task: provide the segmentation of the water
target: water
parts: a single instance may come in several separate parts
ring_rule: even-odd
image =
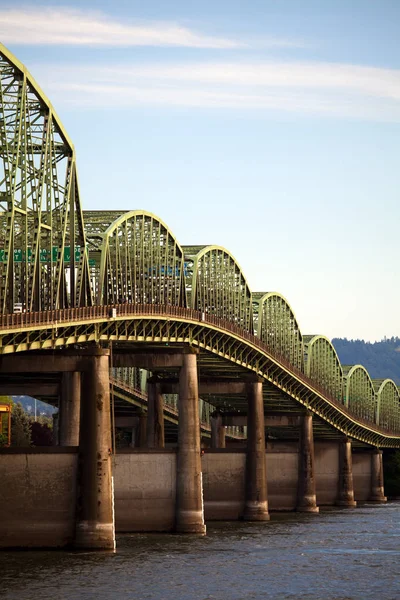
[[[0,599],[5,600],[266,600],[400,600],[400,501],[385,505],[369,505],[351,510],[332,510],[316,515],[289,514],[272,516],[272,521],[264,524],[228,523],[208,523],[208,536],[201,538],[172,535],[122,535],[117,538],[118,550],[117,554],[99,553],[77,553],[61,551],[0,552]]]

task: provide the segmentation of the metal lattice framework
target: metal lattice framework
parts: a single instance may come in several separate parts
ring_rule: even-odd
[[[389,431],[400,431],[400,392],[395,383],[389,379],[384,380],[373,380],[374,387],[377,394],[377,417],[376,422],[383,428]]]
[[[203,369],[210,365],[214,369],[244,377],[250,372],[255,374],[289,398],[311,411],[326,423],[345,435],[365,443],[383,447],[400,447],[400,431],[387,431],[376,424],[375,420],[367,420],[356,415],[343,404],[331,396],[324,388],[282,359],[275,357],[268,348],[254,335],[244,332],[242,328],[211,315],[203,318],[202,313],[187,308],[152,305],[123,304],[116,307],[116,317],[110,317],[110,306],[95,306],[86,308],[0,316],[0,352],[5,355],[9,353],[40,350],[55,350],[77,344],[95,343],[100,344],[125,344],[129,348],[136,344],[136,349],[144,344],[167,346],[189,344],[200,349],[199,364]]]
[[[343,370],[338,356],[334,347],[327,337],[320,335],[313,336],[309,335],[303,337],[305,352],[305,374],[315,381],[339,402],[343,402]]]
[[[246,279],[238,263],[229,251],[222,247],[214,245],[207,246],[183,246],[185,258],[185,269],[186,281],[189,304],[193,309],[222,318],[226,319],[242,327],[245,331],[253,332],[252,306],[251,292]]]
[[[344,387],[345,393],[345,405],[356,415],[372,422],[377,422],[377,396],[376,396],[373,383],[366,369],[361,365],[355,365],[351,366],[344,366],[343,369],[345,376],[345,383]]]
[[[91,304],[85,236],[79,194],[74,148],[50,103],[26,69],[0,43],[0,304],[2,313],[14,311],[15,305],[20,305],[26,310],[39,310]]]
[[[246,277],[232,254],[220,246],[180,246],[166,224],[147,211],[93,211],[81,213],[74,148],[50,103],[23,65],[0,44],[0,354],[61,348],[77,344],[103,343],[136,344],[190,344],[201,349],[202,368],[212,376],[229,374],[241,378],[249,371],[264,379],[274,390],[278,403],[288,398],[312,411],[335,429],[366,443],[395,447],[400,445],[400,412],[399,391],[389,379],[373,383],[364,367],[358,365],[343,369],[332,343],[324,336],[302,336],[295,315],[288,302],[278,293],[251,293]]]
[[[186,301],[183,268],[183,252],[169,228],[153,214],[142,210],[124,212],[110,223],[107,217],[102,229],[99,219],[90,212],[86,218],[91,261],[93,265],[97,304],[106,304],[127,302],[181,306],[186,306]]]
[[[304,352],[301,332],[296,318],[294,312],[285,298],[278,293],[274,292],[265,293],[261,292],[257,292],[252,294],[253,302],[253,306],[254,326],[256,335],[269,347],[278,355],[282,356],[291,364],[298,369],[303,370],[304,358]]]

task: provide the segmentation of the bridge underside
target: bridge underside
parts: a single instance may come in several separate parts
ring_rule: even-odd
[[[306,411],[294,398],[271,383],[263,382],[264,413],[267,419],[265,428],[267,438],[291,441],[299,439],[299,425],[296,418]],[[30,395],[54,406],[58,406],[62,372],[24,373],[25,372],[6,374],[0,372],[0,388],[4,393]],[[198,358],[198,373],[200,389],[202,382],[215,382],[222,389],[236,382],[245,382],[252,376],[248,369],[225,358],[214,354],[204,349],[199,349]],[[138,417],[147,408],[147,393],[142,393],[117,379],[111,379],[111,388],[115,417]],[[173,355],[182,353],[188,344],[168,342],[160,349],[160,344],[124,342],[113,342],[112,349],[114,362],[120,364],[126,361],[136,363],[135,355],[143,356],[143,351],[147,356]],[[246,423],[247,409],[247,393],[222,393],[205,391],[200,393],[202,399],[211,405],[211,409],[221,413],[229,421],[235,422],[235,418],[243,416]],[[342,440],[345,434],[316,414],[313,419],[314,439]],[[177,411],[165,404],[164,413],[166,444],[176,444],[178,437],[178,416]],[[151,370],[169,393],[174,393],[173,387],[177,382],[177,367],[155,367]],[[286,416],[293,417],[285,426],[268,423],[268,416]],[[210,423],[201,423],[201,435],[207,445],[210,435]],[[232,436],[228,435],[228,443],[244,443],[245,439],[242,435]],[[355,438],[353,442],[354,446],[367,447],[369,444]],[[20,352],[15,357],[16,361],[32,354],[28,352]],[[36,355],[48,357],[50,352],[40,351]]]

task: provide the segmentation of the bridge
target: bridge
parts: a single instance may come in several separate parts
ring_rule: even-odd
[[[54,400],[59,405],[59,446],[79,448],[78,513],[74,538],[76,547],[114,547],[112,474],[113,432],[119,419],[139,424],[141,444],[155,451],[165,449],[165,425],[170,423],[170,441],[178,439],[176,462],[176,502],[174,506],[174,528],[181,533],[205,532],[204,518],[201,443],[222,449],[246,441],[245,482],[242,518],[261,521],[269,519],[265,445],[268,440],[298,441],[297,511],[317,512],[314,460],[314,437],[338,444],[338,502],[345,506],[355,506],[351,448],[369,454],[371,485],[369,499],[384,502],[381,448],[400,448],[400,392],[393,380],[373,380],[362,365],[342,365],[330,340],[322,335],[304,335],[289,303],[279,292],[252,292],[240,264],[228,250],[217,245],[181,246],[166,223],[146,210],[118,211],[84,211],[80,198],[75,149],[49,100],[23,65],[0,44],[0,388],[3,393],[25,393]],[[147,384],[138,390],[139,372],[147,377]]]

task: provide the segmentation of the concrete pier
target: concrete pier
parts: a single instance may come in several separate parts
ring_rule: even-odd
[[[110,405],[109,364],[109,351],[98,349],[87,359],[89,364],[83,375],[80,425],[77,517],[76,528],[75,547],[90,549],[106,549],[115,550],[115,533],[113,507],[113,490],[111,460],[111,428]]]
[[[147,448],[165,448],[164,424],[163,401],[160,385],[158,382],[152,382],[148,381],[148,401],[147,424]]]
[[[315,464],[314,455],[314,446],[312,420],[312,414],[308,413],[300,417],[299,455],[298,458],[298,489],[296,510],[300,512],[318,513],[319,509],[316,504]]]
[[[183,359],[179,374],[179,392],[178,401],[179,419],[176,485],[176,531],[182,533],[190,533],[205,534],[202,480],[200,448],[200,434],[199,419],[198,396],[197,355],[194,351],[183,354]]]
[[[59,402],[58,440],[58,445],[63,446],[79,446],[79,440],[80,407],[81,401],[81,373],[77,371],[75,372],[66,372],[62,374]]]
[[[59,413],[57,412],[52,415],[53,427],[53,446],[59,446]]]
[[[264,414],[262,387],[262,381],[252,381],[247,384],[248,415],[247,422],[247,442],[245,486],[245,502],[243,518],[249,521],[264,521],[269,520],[266,469]]]
[[[356,507],[357,503],[354,499],[353,468],[352,470],[352,456],[351,441],[347,439],[339,443],[339,483],[338,498],[336,503],[338,506],[349,507]]]
[[[384,494],[383,462],[382,451],[376,448],[371,456],[371,494],[369,498],[369,502],[383,503],[387,501],[387,499]]]
[[[211,417],[211,448],[215,449],[222,448],[226,448],[225,432],[226,432],[225,428],[222,424],[222,416],[219,414],[214,415],[216,416]]]
[[[139,418],[137,435],[136,446],[142,448],[147,448],[147,412],[143,411],[139,413]]]

